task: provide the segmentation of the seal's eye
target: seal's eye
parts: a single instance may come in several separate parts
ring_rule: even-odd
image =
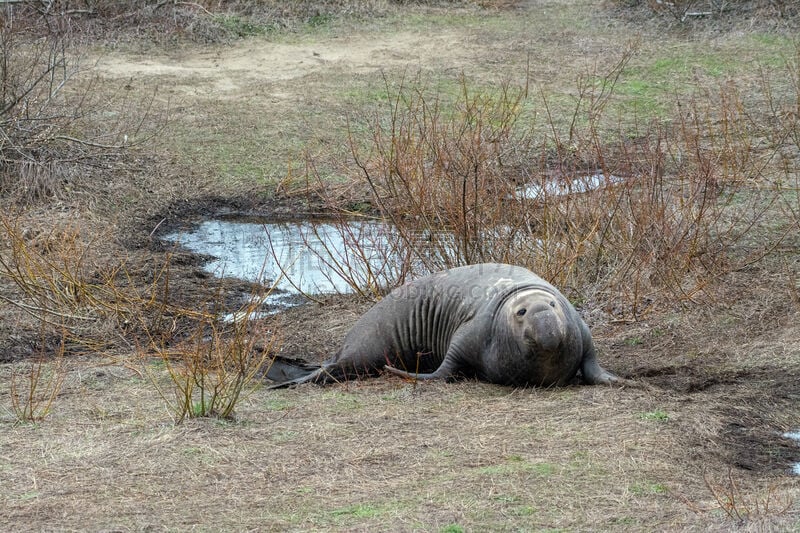
[[[522,308],[518,310],[516,314],[518,316],[524,316],[526,313],[526,308]]]
[[[553,301],[551,301],[550,300],[549,305],[554,308],[556,307],[556,303]]]

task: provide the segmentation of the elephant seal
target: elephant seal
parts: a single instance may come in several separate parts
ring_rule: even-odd
[[[397,288],[366,312],[349,331],[339,351],[314,370],[304,363],[299,368],[287,369],[285,360],[275,363],[266,376],[279,382],[271,389],[309,382],[322,383],[378,374],[382,369],[402,376],[419,379],[452,379],[470,377],[492,383],[515,386],[550,386],[566,384],[579,373],[587,384],[610,384],[626,381],[600,368],[589,329],[572,305],[555,287],[525,268],[506,264],[486,263],[449,269],[417,279]]]

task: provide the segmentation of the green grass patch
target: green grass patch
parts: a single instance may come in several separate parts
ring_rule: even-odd
[[[796,57],[797,52],[794,41],[787,35],[776,33],[765,33],[757,32],[746,35],[744,43],[748,48],[757,50],[759,64],[773,68],[779,68],[784,66],[786,62]]]
[[[477,469],[478,474],[491,476],[496,475],[503,475],[519,473],[531,473],[542,476],[548,477],[556,472],[556,465],[545,462],[540,462],[532,463],[518,456],[509,456],[506,463],[484,467]]]
[[[643,420],[661,422],[667,422],[669,419],[669,415],[665,411],[661,410],[656,410],[654,411],[647,412],[639,414],[639,418]]]
[[[292,442],[296,440],[298,436],[298,431],[286,430],[288,431],[280,431],[276,432],[271,435],[273,441],[277,443],[285,443]]]
[[[635,347],[644,344],[644,340],[639,336],[632,336],[625,339],[624,342],[627,346]]]
[[[269,31],[275,29],[275,26],[256,22],[249,17],[232,14],[217,14],[212,17],[212,22],[218,25],[223,31],[232,36],[240,38],[265,34]]]
[[[329,513],[335,517],[371,518],[379,516],[384,511],[379,507],[368,504],[357,504],[333,510]]]
[[[660,483],[651,483],[639,483],[631,485],[629,489],[633,494],[641,496],[654,495],[665,495],[669,492],[666,486]]]
[[[668,111],[671,107],[670,98],[664,87],[659,84],[654,84],[643,79],[630,79],[621,81],[615,89],[616,93],[625,101],[625,107],[628,111],[632,111],[634,116],[661,117],[666,116]]]
[[[264,404],[264,408],[270,411],[283,411],[288,409],[294,406],[294,404],[286,399],[278,398],[268,398]]]
[[[346,411],[355,411],[363,409],[365,405],[361,398],[357,395],[344,391],[333,389],[324,391],[322,401],[327,409],[335,413]]]

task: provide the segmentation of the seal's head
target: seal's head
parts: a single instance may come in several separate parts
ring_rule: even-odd
[[[580,358],[574,348],[574,333],[567,315],[567,303],[562,297],[544,289],[533,288],[517,292],[506,300],[501,310],[502,321],[508,328],[505,334],[509,337],[504,348],[507,356],[497,355],[505,359],[511,359],[503,368],[515,369],[513,376],[508,376],[511,383],[521,385],[547,385],[562,384],[572,378],[576,372]]]
[[[566,333],[564,312],[556,296],[546,291],[537,290],[533,289],[518,293],[509,300],[506,309],[512,329],[516,338],[521,339],[533,349],[538,352],[550,352],[557,351]]]

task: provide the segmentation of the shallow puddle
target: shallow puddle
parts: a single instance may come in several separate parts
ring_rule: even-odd
[[[796,430],[798,431],[793,431],[784,433],[783,437],[793,440],[800,446],[800,430]],[[792,473],[795,475],[800,475],[800,462],[792,464]]]
[[[289,222],[267,222],[256,219],[206,220],[190,230],[166,235],[165,240],[176,243],[193,252],[215,257],[204,265],[204,269],[218,277],[231,277],[274,286],[277,292],[267,300],[277,304],[288,295],[307,294],[353,293],[352,280],[364,280],[376,273],[386,273],[393,268],[391,258],[387,258],[385,253],[390,233],[387,225],[372,221],[353,221],[345,224],[313,221]],[[346,280],[341,273],[346,271],[351,280]]]
[[[277,222],[254,218],[209,219],[188,230],[169,234],[163,238],[193,252],[214,258],[204,265],[205,270],[220,278],[230,277],[272,286],[275,290],[263,302],[272,307],[285,307],[299,303],[298,295],[313,295],[354,292],[354,286],[385,285],[398,279],[399,262],[392,250],[397,250],[398,235],[389,224],[377,221],[354,220],[345,222],[311,221]],[[553,180],[542,183],[529,183],[517,188],[515,194],[518,199],[535,200],[544,197],[583,193],[621,182],[619,177],[595,173],[559,181]],[[443,250],[446,256],[453,245],[453,236],[446,233],[432,237],[422,231],[418,245],[431,247],[431,258]],[[484,234],[483,240],[531,239],[512,228],[501,226]],[[421,263],[413,262],[414,271],[426,272]],[[534,240],[540,247],[544,244]]]
[[[555,196],[566,196],[572,194],[579,194],[600,189],[604,187],[622,182],[622,178],[612,175],[607,176],[601,173],[596,173],[565,180],[548,180],[543,183],[527,183],[517,188],[516,193],[517,199],[524,200],[537,200]]]

